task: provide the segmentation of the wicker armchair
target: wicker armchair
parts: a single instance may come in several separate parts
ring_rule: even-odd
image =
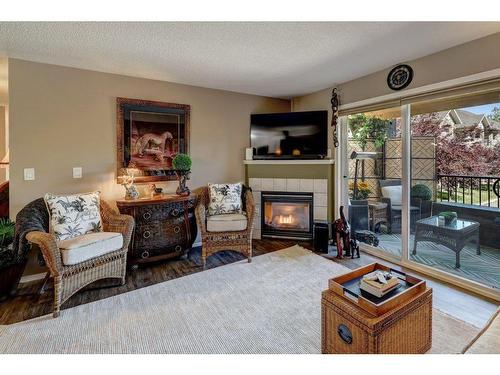
[[[243,208],[246,214],[247,224],[245,230],[231,231],[223,231],[211,232],[207,230],[207,209],[209,202],[209,197],[208,188],[205,187],[198,190],[199,197],[199,201],[195,211],[197,223],[200,231],[202,242],[202,251],[201,260],[203,268],[205,268],[207,257],[217,252],[227,250],[232,250],[240,253],[247,257],[249,262],[251,262],[252,252],[252,235],[254,224],[254,218],[255,206],[251,189],[247,188],[243,188]]]
[[[62,304],[74,294],[87,285],[98,280],[108,278],[119,278],[123,286],[125,284],[126,268],[126,258],[129,244],[134,226],[134,220],[131,216],[116,214],[107,203],[101,200],[100,205],[102,223],[104,232],[112,232],[121,233],[123,237],[123,245],[121,249],[72,265],[64,265],[62,259],[60,250],[53,235],[46,232],[36,231],[29,232],[25,237],[30,243],[38,245],[49,270],[50,275],[54,280],[54,299],[53,316],[58,317],[60,313],[60,308]]]

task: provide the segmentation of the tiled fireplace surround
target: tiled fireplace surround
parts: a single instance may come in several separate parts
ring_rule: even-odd
[[[313,200],[314,204],[313,211],[313,220],[326,220],[328,216],[328,179],[310,179],[288,178],[249,178],[248,182],[252,190],[256,206],[255,215],[255,221],[253,235],[254,239],[261,239],[261,191],[270,192],[274,191],[289,192],[306,192],[313,193]]]

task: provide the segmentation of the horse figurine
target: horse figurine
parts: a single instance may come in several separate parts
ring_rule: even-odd
[[[339,210],[340,212],[340,218],[334,221],[333,226],[333,236],[335,240],[337,249],[337,258],[343,258],[344,252],[346,256],[351,256],[350,245],[350,228],[349,224],[345,218],[343,211],[343,206],[341,206]]]

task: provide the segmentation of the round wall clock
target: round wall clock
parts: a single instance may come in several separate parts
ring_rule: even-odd
[[[393,90],[400,90],[405,88],[411,83],[413,76],[413,69],[408,65],[402,64],[393,68],[389,73],[387,79],[387,83],[389,87]]]

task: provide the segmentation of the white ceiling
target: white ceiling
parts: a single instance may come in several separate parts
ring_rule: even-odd
[[[391,66],[397,63],[417,58],[500,31],[500,23],[462,22],[326,22],[319,23],[299,22],[284,23],[182,22],[142,23],[47,23],[1,22],[0,27],[0,56],[4,56],[86,69],[168,81],[246,93],[278,97],[293,97],[323,89]]]

